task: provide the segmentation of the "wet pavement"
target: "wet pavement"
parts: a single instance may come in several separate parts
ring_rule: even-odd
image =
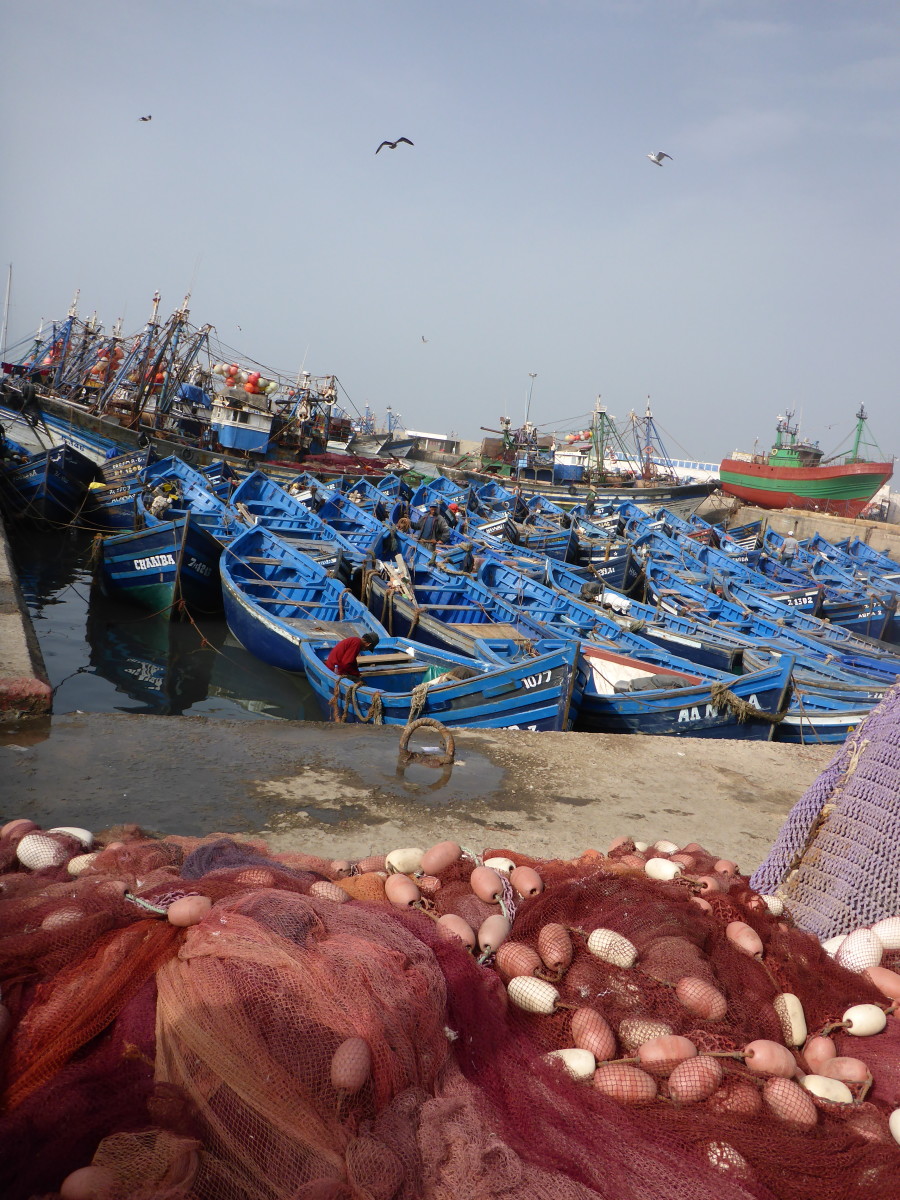
[[[28,816],[45,827],[68,824],[97,829],[132,821],[156,832],[200,835],[217,832],[264,836],[273,850],[299,849],[336,857],[356,857],[405,845],[425,845],[450,837],[474,848],[507,847],[544,857],[570,857],[626,833],[648,842],[664,836],[682,844],[695,839],[752,871],[765,856],[791,806],[832,759],[832,748],[749,742],[590,734],[459,731],[453,767],[403,766],[398,756],[400,730],[287,721],[234,721],[187,716],[164,717],[70,713],[20,731],[0,732],[0,817]],[[410,749],[438,748],[434,734],[425,730]]]

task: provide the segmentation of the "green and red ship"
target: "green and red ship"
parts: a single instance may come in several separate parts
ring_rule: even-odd
[[[857,423],[851,450],[844,456],[823,460],[825,454],[818,444],[798,439],[798,425],[791,425],[792,412],[779,418],[776,428],[776,441],[768,455],[735,453],[720,463],[721,490],[746,502],[767,509],[794,509],[814,511],[852,518],[858,516],[893,474],[893,461],[869,461],[860,455],[867,414],[862,406],[856,415]]]

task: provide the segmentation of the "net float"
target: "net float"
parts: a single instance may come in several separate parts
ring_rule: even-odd
[[[510,875],[513,870],[516,869],[516,865],[511,859],[503,857],[493,857],[484,861],[484,866],[506,875]]]
[[[551,923],[544,926],[539,930],[537,942],[537,951],[548,970],[557,971],[563,971],[570,965],[573,955],[573,948],[570,936],[565,927],[556,923]]]
[[[743,1116],[752,1116],[759,1112],[762,1107],[762,1099],[759,1088],[750,1083],[730,1078],[710,1098],[710,1106],[715,1112]]]
[[[900,974],[888,968],[875,966],[862,971],[863,976],[869,980],[886,998],[893,1000],[900,1000]]]
[[[638,955],[636,947],[627,938],[613,930],[603,928],[599,928],[592,931],[588,938],[587,947],[590,953],[602,960],[623,968],[633,967]]]
[[[629,853],[622,856],[618,861],[621,865],[626,866],[643,871],[646,860],[643,855],[633,853]]]
[[[71,856],[64,845],[43,833],[28,833],[19,841],[16,851],[16,856],[21,865],[32,870],[38,870],[48,867],[58,866]]]
[[[848,1104],[853,1102],[853,1094],[841,1079],[811,1074],[803,1077],[800,1085],[807,1091],[821,1099],[840,1104]]]
[[[867,1064],[861,1060],[853,1057],[843,1056],[836,1056],[823,1062],[813,1074],[847,1082],[865,1082],[871,1073]]]
[[[641,1045],[652,1040],[671,1035],[673,1031],[671,1026],[664,1022],[647,1018],[629,1017],[623,1019],[618,1026],[618,1032],[624,1046],[630,1051],[634,1051]]]
[[[871,927],[871,931],[888,951],[900,950],[900,915],[883,919],[874,923]]]
[[[866,928],[860,928],[848,934],[836,952],[835,961],[841,966],[855,973],[860,973],[864,970],[880,964],[884,951],[883,944],[874,932]]]
[[[734,878],[738,871],[737,864],[730,860],[720,859],[715,862],[713,870],[718,875],[722,875],[725,879],[730,880]]]
[[[700,889],[701,894],[711,894],[721,892],[722,888],[720,882],[716,877],[707,875],[693,877],[692,881],[696,887]]]
[[[723,1070],[719,1060],[709,1056],[699,1056],[681,1062],[670,1074],[667,1085],[669,1095],[673,1099],[682,1103],[696,1103],[710,1097],[720,1087],[723,1077]]]
[[[100,1166],[90,1165],[71,1172],[63,1181],[59,1189],[59,1196],[66,1200],[113,1200],[119,1191],[117,1178],[111,1169]]]
[[[542,969],[542,961],[538,954],[530,946],[520,943],[505,941],[496,952],[495,966],[504,982],[508,983],[510,979],[520,976],[533,976]]]
[[[421,871],[422,859],[424,852],[420,847],[408,847],[392,851],[386,856],[385,865],[389,873],[410,874]]]
[[[330,863],[330,871],[338,878],[345,878],[350,876],[352,872],[352,866],[349,860],[332,860]]]
[[[651,1102],[656,1098],[658,1090],[656,1080],[640,1069],[626,1064],[601,1064],[593,1074],[593,1086],[606,1095],[624,1104],[638,1104]]]
[[[552,1062],[558,1061],[562,1063],[569,1075],[576,1080],[583,1081],[590,1079],[593,1075],[596,1068],[595,1056],[588,1050],[581,1048],[564,1048],[545,1054],[545,1061]]]
[[[478,898],[486,902],[496,902],[503,898],[503,886],[500,875],[491,868],[481,866],[475,868],[470,875],[469,883],[472,890]]]
[[[644,866],[644,871],[649,878],[662,881],[671,880],[681,875],[683,871],[682,865],[669,859],[655,857],[648,859]]]
[[[783,915],[784,911],[784,904],[782,900],[776,896],[761,894],[759,897],[770,914],[777,917]]]
[[[711,1166],[731,1176],[737,1175],[747,1177],[753,1175],[746,1159],[729,1144],[721,1141],[715,1141],[707,1144],[706,1149],[706,1156]]]
[[[616,850],[627,845],[633,845],[632,839],[628,836],[622,835],[613,839],[609,844],[606,852],[608,856]]]
[[[479,927],[477,938],[479,948],[483,954],[495,953],[509,935],[511,928],[511,923],[507,918],[499,914],[495,914],[486,918]]]
[[[679,851],[679,846],[673,842],[665,839],[659,839],[652,844],[652,848],[664,854],[670,855]]]
[[[55,909],[41,920],[41,929],[58,929],[76,923],[86,915],[83,909],[75,906],[63,906]]]
[[[875,1004],[862,1004],[852,1006],[845,1011],[842,1017],[842,1023],[845,1031],[855,1036],[870,1036],[881,1032],[886,1028],[887,1019],[883,1010]]]
[[[763,1099],[765,1104],[778,1119],[796,1128],[805,1130],[812,1129],[817,1124],[818,1116],[811,1094],[789,1078],[769,1078],[763,1086]]]
[[[349,894],[343,889],[333,882],[320,880],[315,882],[310,886],[309,895],[316,898],[327,900],[337,903],[344,903],[350,899]]]
[[[671,856],[671,861],[679,863],[685,872],[689,872],[694,870],[696,866],[696,860],[695,856],[681,852],[677,852]]]
[[[371,1051],[367,1041],[358,1037],[352,1037],[341,1043],[336,1050],[332,1058],[330,1071],[331,1083],[336,1090],[352,1093],[359,1091],[368,1080],[371,1072]]]
[[[30,832],[38,829],[39,827],[36,823],[30,820],[22,818],[7,821],[0,829],[0,837],[8,838],[17,837],[21,837]]]
[[[738,949],[749,956],[754,957],[763,953],[763,943],[754,929],[744,922],[738,921],[732,921],[726,927],[726,938]]]
[[[808,1030],[804,1012],[801,1001],[795,994],[786,992],[776,996],[773,1001],[773,1006],[780,1020],[786,1043],[790,1046],[801,1047],[806,1041]]]
[[[746,1066],[756,1074],[775,1076],[790,1079],[795,1074],[797,1063],[792,1053],[786,1047],[768,1039],[757,1039],[745,1045],[742,1052]]]
[[[433,897],[441,888],[441,881],[437,876],[431,875],[416,876],[416,882],[422,894],[427,897]]]
[[[365,873],[379,871],[384,871],[386,863],[386,856],[382,855],[372,855],[359,860],[356,865],[359,873]]]
[[[703,912],[712,913],[713,909],[709,901],[700,896],[692,895],[689,900]]]
[[[721,1020],[726,1014],[728,1008],[726,997],[713,985],[698,977],[686,975],[679,979],[675,987],[676,996],[683,1006],[691,1012],[710,1020]]]
[[[648,843],[641,841],[634,840],[634,846],[635,850],[642,853],[648,850]]]
[[[821,947],[830,957],[834,958],[838,950],[845,940],[847,935],[837,935],[821,942]]]
[[[555,1011],[559,998],[559,992],[552,984],[536,978],[528,977],[516,977],[510,981],[507,990],[509,1000],[518,1007],[532,1013],[548,1015]]]
[[[822,1036],[816,1036],[809,1040],[803,1050],[803,1058],[810,1069],[811,1073],[822,1073],[823,1065],[836,1057],[836,1047],[830,1038]]]
[[[77,855],[67,861],[66,867],[67,873],[73,877],[77,877],[87,870],[93,863],[98,856],[98,852],[92,852],[87,854]]]
[[[93,844],[94,840],[93,835],[90,831],[79,827],[55,827],[46,831],[48,834],[64,834],[80,842],[85,849],[89,849]]]
[[[891,1113],[888,1119],[888,1124],[889,1130],[895,1142],[900,1143],[900,1107]]]
[[[385,894],[388,900],[394,905],[401,908],[406,908],[419,902],[421,898],[420,890],[415,883],[404,874],[390,874],[385,882]]]
[[[573,1015],[571,1023],[571,1036],[576,1048],[590,1051],[595,1059],[602,1061],[614,1057],[616,1050],[616,1040],[613,1031],[603,1016],[592,1008],[578,1008]]]
[[[668,1075],[677,1063],[696,1057],[698,1052],[696,1045],[687,1038],[677,1035],[669,1035],[655,1038],[641,1044],[637,1050],[637,1056],[642,1066],[653,1075]]]
[[[544,888],[544,883],[537,871],[527,866],[522,866],[514,869],[510,875],[510,881],[514,889],[521,897],[526,898],[540,894]]]
[[[436,844],[427,849],[422,857],[421,868],[424,873],[431,875],[438,875],[460,859],[462,852],[461,847],[457,843],[448,840]]]
[[[446,940],[458,940],[468,949],[474,949],[476,942],[476,936],[474,931],[468,923],[461,917],[455,914],[445,914],[437,920],[437,932]]]
[[[212,907],[212,902],[209,897],[200,895],[189,895],[175,901],[167,908],[167,918],[170,924],[180,927],[185,927],[197,924],[205,917]]]

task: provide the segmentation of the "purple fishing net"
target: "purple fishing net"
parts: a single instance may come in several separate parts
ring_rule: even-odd
[[[900,914],[900,845],[897,835],[900,812],[900,684],[894,685],[791,810],[768,857],[751,878],[751,887],[761,893],[780,896],[800,927],[824,939]]]
[[[184,861],[181,871],[182,878],[192,880],[201,879],[213,870],[259,867],[269,868],[281,873],[298,877],[308,884],[327,877],[316,872],[295,870],[286,865],[258,853],[246,846],[227,838],[221,838],[216,841],[201,845],[191,852]]]

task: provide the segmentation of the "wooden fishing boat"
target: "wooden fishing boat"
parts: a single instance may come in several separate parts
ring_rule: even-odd
[[[226,620],[233,635],[251,654],[272,666],[289,671],[304,670],[299,651],[304,640],[331,636],[336,640],[370,631],[383,638],[388,633],[361,601],[326,571],[323,565],[295,549],[265,527],[256,526],[243,532],[226,548],[221,560],[221,577]]]
[[[56,526],[67,526],[78,518],[86,502],[90,484],[100,476],[97,465],[85,455],[67,445],[61,445],[37,453],[21,461],[7,459],[0,461],[0,501],[6,514],[11,518]]]
[[[432,717],[448,728],[507,728],[537,731],[563,731],[571,727],[573,686],[576,673],[577,644],[561,644],[546,654],[507,665],[430,648],[399,637],[381,641],[373,654],[359,655],[360,679],[336,675],[324,665],[335,639],[305,641],[300,648],[304,669],[323,709],[334,720],[350,723],[369,722],[404,726],[417,717]]]
[[[222,548],[221,543],[188,513],[182,517],[149,527],[102,538],[99,559],[99,578],[102,589],[109,596],[130,601],[156,613],[179,617],[183,608],[198,616],[221,611],[221,589],[218,566]]]

